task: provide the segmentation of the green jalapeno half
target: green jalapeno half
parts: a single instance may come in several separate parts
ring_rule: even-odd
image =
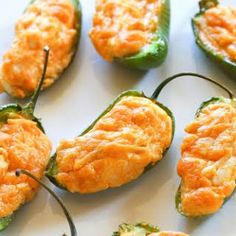
[[[1,92],[5,92],[14,97],[21,98],[29,97],[34,93],[41,75],[42,66],[40,59],[44,56],[41,49],[46,45],[49,45],[51,51],[49,59],[48,68],[42,89],[44,89],[52,85],[64,72],[70,65],[74,57],[78,47],[81,30],[81,8],[78,0],[48,1],[32,0],[25,10],[21,18],[17,21],[15,33],[15,38],[9,50],[4,54],[0,71],[0,88]]]
[[[198,77],[214,83],[223,89],[228,93],[229,98],[219,97],[214,97],[202,103],[196,114],[194,121],[187,125],[185,129],[186,135],[182,143],[181,150],[181,158],[178,163],[177,171],[181,179],[181,183],[177,191],[176,198],[176,208],[183,215],[191,217],[205,216],[216,212],[221,208],[223,204],[233,193],[235,189],[236,174],[236,159],[234,155],[235,151],[236,131],[236,101],[232,92],[228,89],[217,82],[201,75],[190,73],[184,73],[172,77],[163,82],[156,91],[157,97],[164,87],[171,81],[181,76],[185,76],[190,75]]]
[[[236,9],[232,7],[226,7],[219,5],[218,0],[201,0],[199,3],[200,8],[200,12],[195,15],[192,19],[192,27],[194,34],[196,43],[211,60],[221,67],[227,72],[231,75],[235,76],[236,70],[236,56],[235,43],[236,39],[233,33],[234,28],[233,23],[236,19],[235,15]]]
[[[160,103],[155,100],[155,94],[150,98],[138,91],[127,91],[118,96],[110,106],[79,136],[72,140],[63,140],[59,145],[55,154],[51,159],[47,169],[46,176],[57,186],[71,192],[88,193],[92,193],[114,187],[118,187],[131,181],[137,178],[143,173],[162,159],[171,144],[174,133],[174,119],[170,110]]]
[[[1,149],[1,182],[0,186],[1,196],[1,213],[2,215],[10,213],[0,218],[0,231],[4,230],[12,220],[17,209],[27,201],[32,200],[27,198],[27,194],[33,197],[36,190],[35,184],[29,182],[25,178],[17,179],[14,175],[16,168],[25,168],[34,173],[41,178],[43,175],[44,169],[41,167],[47,165],[51,150],[51,143],[45,134],[43,128],[39,119],[34,116],[34,110],[46,73],[49,54],[49,48],[45,46],[44,50],[46,54],[42,76],[39,84],[29,103],[24,106],[17,104],[12,104],[1,106],[0,111]],[[33,168],[38,168],[38,171],[37,171]]]
[[[164,61],[168,52],[168,42],[170,22],[170,0],[164,0],[149,2],[145,3],[150,5],[150,7],[146,7],[142,5],[145,1],[137,3],[135,1],[114,3],[108,0],[97,4],[97,11],[94,16],[93,24],[93,28],[90,32],[90,37],[98,53],[107,61],[115,61],[127,67],[136,69],[147,70],[151,68],[156,67]]]

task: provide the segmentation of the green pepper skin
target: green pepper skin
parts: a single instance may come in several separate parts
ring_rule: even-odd
[[[117,97],[112,103],[89,127],[82,132],[79,136],[82,136],[90,131],[100,119],[110,111],[112,110],[112,109],[122,98],[127,96],[142,97],[146,98],[150,100],[165,111],[171,119],[172,121],[172,141],[173,139],[175,127],[175,122],[174,117],[171,111],[166,107],[160,103],[155,100],[145,96],[143,92],[142,92],[131,90],[128,91],[124,92]],[[47,170],[45,174],[51,182],[61,189],[68,190],[63,186],[57,181],[55,176],[57,175],[58,171],[58,169],[56,161],[56,152],[51,158],[47,167]],[[147,165],[144,171],[144,173],[151,168],[158,163]],[[163,153],[163,157],[164,156],[168,149]]]
[[[197,29],[196,20],[199,18],[197,17],[201,17],[204,12],[208,9],[214,7],[218,5],[218,1],[216,0],[202,0],[200,3],[200,12],[195,15],[192,19],[192,27],[195,38],[196,43],[205,54],[215,63],[221,67],[221,68],[232,76],[236,74],[236,62],[232,61],[227,57],[224,56],[220,53],[216,51],[215,51],[210,47],[205,42],[201,40],[198,28]]]
[[[145,46],[141,51],[133,55],[128,56],[120,58],[115,58],[115,61],[127,67],[134,69],[147,70],[156,67],[162,63],[163,63],[167,55],[168,51],[168,43],[170,23],[170,0],[162,0],[162,9],[159,18],[159,25],[154,38],[150,44]]]
[[[7,123],[7,120],[10,118],[14,118],[14,114],[15,116],[17,114],[22,116],[26,119],[32,120],[32,121],[36,122],[39,129],[44,133],[45,133],[40,121],[39,120],[39,119],[32,115],[30,111],[27,107],[24,108],[17,104],[11,104],[3,106],[0,109],[0,122],[3,123]],[[14,214],[16,213],[14,213],[10,215],[2,218],[0,218],[0,232],[7,228],[7,227],[10,223],[14,217]]]
[[[222,97],[212,97],[212,98],[202,103],[197,111],[195,115],[195,118],[197,118],[200,114],[202,110],[203,109],[208,106],[212,104],[220,103],[224,102],[225,103],[230,103],[236,110],[236,100],[235,98],[231,99],[226,99]],[[176,193],[175,198],[175,205],[178,212],[182,215],[188,217],[188,215],[187,215],[182,211],[181,206],[181,182]],[[225,202],[229,199],[227,197],[224,202]],[[199,215],[198,217],[200,217]],[[195,218],[197,218],[196,216]]]
[[[3,218],[0,218],[0,232],[7,228],[8,225],[10,224],[14,217],[14,214],[11,215]]]
[[[114,236],[122,236],[123,234],[132,233],[132,235],[145,236],[152,233],[156,233],[160,232],[159,228],[146,223],[141,223],[134,225],[129,224],[125,223],[124,223],[120,225],[118,231],[115,232],[111,235]]]

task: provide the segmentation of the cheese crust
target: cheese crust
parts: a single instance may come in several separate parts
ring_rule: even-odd
[[[10,49],[4,54],[2,64],[0,68],[0,82],[3,90],[15,97],[23,98],[32,94],[36,88],[42,73],[43,68],[44,56],[43,48],[48,45],[51,51],[50,52],[49,61],[45,80],[43,88],[50,86],[61,74],[71,61],[75,50],[75,45],[77,41],[77,32],[76,27],[78,19],[74,5],[70,0],[36,0],[35,2],[29,5],[21,18],[16,24],[15,33],[15,37]]]
[[[28,170],[38,178],[42,178],[50,156],[51,148],[51,143],[45,134],[38,128],[36,123],[18,116],[13,119],[8,119],[7,124],[1,124],[0,131],[0,218],[9,216],[23,204],[33,198],[38,188],[38,184],[33,180],[25,175],[22,175],[16,178],[15,171],[18,169]]]
[[[89,132],[72,140],[65,140],[61,141],[57,150],[56,162],[58,167],[58,173],[55,177],[58,183],[65,187],[71,192],[90,193],[100,191],[112,187],[118,187],[140,176],[148,165],[152,165],[162,159],[164,151],[169,147],[172,139],[172,121],[169,115],[162,109],[149,99],[141,97],[128,96],[122,98],[106,115],[101,118]]]
[[[178,165],[178,174],[182,179],[180,189],[180,209],[185,215],[192,216],[200,216],[214,213],[220,209],[226,198],[232,194],[235,188],[236,174],[236,108],[230,103],[219,102],[219,103],[211,104],[204,108],[196,119],[185,128],[187,134],[182,143],[182,155]]]
[[[236,30],[235,32],[236,24],[236,8],[230,7],[226,7],[218,5],[219,6],[212,8],[208,9],[205,13],[194,20],[199,31],[199,36],[201,40],[210,48],[215,51],[216,51],[225,57],[232,61],[236,61]]]
[[[155,35],[158,27],[158,16],[161,10],[161,0],[97,0],[96,5],[96,11],[93,20],[93,27],[89,34],[92,41],[99,54],[107,61],[112,61],[113,59],[131,55],[137,53],[146,45],[150,44]]]

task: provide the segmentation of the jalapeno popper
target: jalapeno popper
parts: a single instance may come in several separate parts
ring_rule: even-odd
[[[236,8],[232,7],[227,7],[219,5],[217,0],[201,0],[199,4],[200,4],[200,12],[193,17],[192,21],[192,25],[196,41],[198,45],[212,60],[221,66],[227,71],[234,75],[235,75],[236,71],[236,35],[235,31],[236,23]]]
[[[96,5],[96,11],[93,20],[93,27],[89,34],[93,44],[100,55],[107,61],[116,61],[129,67],[140,69],[149,69],[158,65],[163,62],[167,54],[168,48],[168,44],[170,5],[169,0],[118,0],[97,0]]]
[[[15,33],[15,37],[10,49],[4,54],[1,67],[0,68],[0,81],[1,89],[12,96],[22,98],[29,96],[35,91],[41,75],[42,67],[42,60],[44,56],[42,49],[45,45],[49,46],[51,50],[46,78],[43,85],[43,88],[48,87],[56,81],[63,72],[69,65],[76,51],[78,41],[80,33],[80,7],[77,0],[32,0],[28,6],[23,15],[16,24]]]
[[[23,107],[17,104],[12,104],[4,106],[0,108],[0,207],[0,231],[6,228],[11,221],[15,212],[19,207],[33,198],[38,189],[38,184],[30,178],[26,176],[15,177],[15,170],[19,168],[27,170],[39,178],[42,178],[50,157],[51,149],[51,142],[45,134],[40,122],[33,114],[36,101],[45,75],[48,56],[48,49],[45,49],[47,54],[46,55],[43,76],[39,85],[30,103]]]
[[[236,151],[236,101],[231,91],[222,85],[215,81],[202,75],[194,73],[180,73],[165,80],[160,84],[154,93],[155,97],[158,98],[159,94],[168,83],[177,78],[185,76],[194,76],[211,82],[223,89],[228,93],[229,99],[218,97],[213,98],[203,103],[197,113],[195,120],[186,127],[187,136],[184,139],[181,152],[182,156],[178,164],[178,173],[182,180],[176,196],[176,206],[178,211],[182,214],[188,216],[201,216],[210,214],[216,212],[222,205],[227,198],[232,195],[236,185],[236,159],[235,155]]]
[[[124,223],[119,226],[119,230],[113,233],[112,236],[187,236],[189,235],[180,232],[168,231],[160,231],[158,227],[153,226],[149,224],[144,223],[140,223],[135,225],[132,225]]]
[[[64,188],[71,192],[90,193],[121,186],[139,177],[146,169],[155,164],[162,159],[165,152],[171,144],[174,128],[174,123],[173,118],[169,110],[154,100],[147,97],[142,93],[135,91],[129,91],[120,95],[102,114],[97,120],[77,138],[69,140],[62,140],[57,149],[56,154],[52,157],[48,167],[47,174],[50,180],[60,187]]]
[[[187,216],[201,216],[211,214],[217,212],[221,207],[226,199],[233,194],[236,184],[236,99],[214,98],[205,102],[198,112],[194,121],[189,124],[185,129],[187,134],[183,141],[181,151],[181,158],[178,164],[178,173],[181,178],[181,184],[178,191],[177,198],[177,207],[180,212]]]

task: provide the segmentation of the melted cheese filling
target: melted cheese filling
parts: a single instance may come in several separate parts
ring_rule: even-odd
[[[8,120],[7,124],[3,124],[0,129],[0,218],[9,216],[23,204],[33,198],[38,188],[38,184],[33,180],[25,175],[22,175],[16,178],[15,172],[18,168],[28,170],[38,178],[42,178],[50,156],[51,148],[51,144],[47,137],[37,126],[35,122],[18,117],[18,118]]]
[[[49,61],[44,87],[45,88],[51,85],[60,75],[70,62],[74,53],[77,34],[75,27],[77,18],[74,6],[70,0],[37,0],[29,6],[22,17],[17,23],[15,37],[10,49],[4,54],[2,65],[0,69],[0,81],[4,90],[13,96],[22,98],[31,94],[35,90],[42,73],[44,61],[44,54],[43,50],[44,46],[49,46],[51,50],[50,52]]]
[[[70,191],[73,192],[90,193],[106,189],[110,187],[118,187],[136,178],[142,174],[146,165],[153,164],[162,159],[163,153],[170,145],[172,137],[172,121],[165,111],[148,99],[140,97],[127,96],[121,99],[106,115],[102,117],[90,131],[84,135],[71,140],[62,140],[57,149],[57,157],[58,173],[56,176],[56,180]]]
[[[90,37],[96,49],[103,58],[108,61],[112,61],[113,58],[118,58],[134,54],[140,51],[145,45],[150,44],[155,35],[153,34],[156,32],[158,23],[158,15],[160,15],[162,1],[156,0],[97,0],[96,8],[96,12],[93,19],[93,27],[90,33]]]
[[[195,21],[199,31],[199,35],[201,40],[210,48],[224,56],[232,61],[236,61],[236,8],[229,7],[217,6],[206,11],[202,16],[197,18]]]
[[[181,190],[181,210],[187,215],[196,216],[214,213],[221,207],[225,199],[231,195],[235,188],[236,172],[236,109],[230,104],[220,103],[218,104],[212,104],[203,109],[198,118],[197,118],[186,127],[187,136],[184,139],[182,145],[182,156],[178,164],[178,173],[182,179]]]

